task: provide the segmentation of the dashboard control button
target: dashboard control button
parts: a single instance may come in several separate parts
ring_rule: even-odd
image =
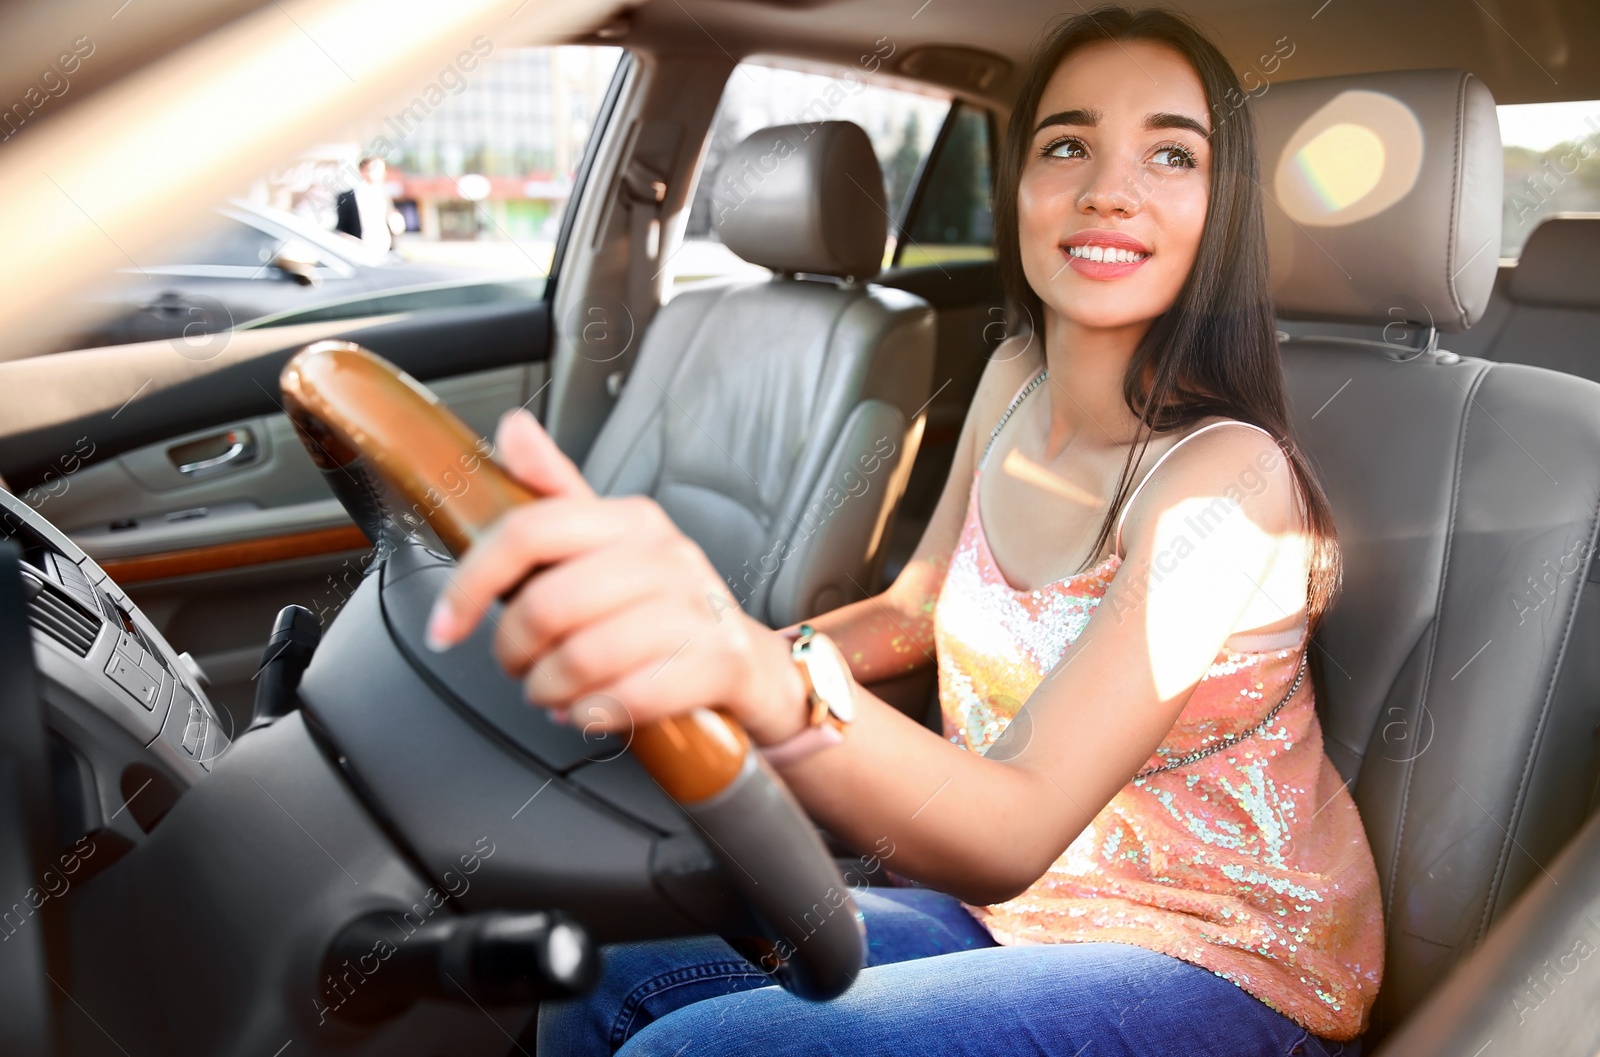
[[[137,664],[146,676],[160,683],[162,676],[163,666],[155,655],[141,647],[136,655],[132,650],[127,651],[129,658],[137,658]]]
[[[105,672],[112,680],[148,711],[153,711],[159,698],[160,680],[152,678],[141,669],[138,664],[119,651],[114,652]]]
[[[191,703],[181,744],[184,751],[192,756],[198,754],[204,742],[207,724],[207,714],[197,703]]]

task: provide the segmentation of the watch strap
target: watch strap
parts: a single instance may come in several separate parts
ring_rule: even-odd
[[[760,750],[767,762],[774,766],[785,766],[806,758],[825,748],[842,743],[844,739],[842,730],[832,722],[814,726],[808,726],[789,738]]]

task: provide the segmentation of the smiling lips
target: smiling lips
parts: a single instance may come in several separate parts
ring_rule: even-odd
[[[1061,245],[1069,267],[1086,278],[1101,280],[1119,279],[1133,273],[1151,256],[1151,252],[1139,241],[1121,233],[1103,230],[1087,230],[1074,235]]]

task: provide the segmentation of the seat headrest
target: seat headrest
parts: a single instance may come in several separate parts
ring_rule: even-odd
[[[885,249],[888,219],[882,172],[868,136],[858,125],[843,120],[769,127],[753,133],[732,150],[717,172],[712,197],[713,219],[721,241],[744,260],[784,273],[802,272],[864,280],[879,273]]]
[[[1600,213],[1592,214],[1558,214],[1544,220],[1531,234],[1511,275],[1507,294],[1513,302],[1585,309],[1600,309]]]
[[[1497,270],[1502,214],[1503,161],[1494,99],[1484,83],[1458,70],[1421,70],[1366,74],[1275,84],[1251,105],[1260,131],[1261,169],[1276,308],[1282,318],[1388,324],[1409,319],[1453,333],[1468,328],[1485,309]]]

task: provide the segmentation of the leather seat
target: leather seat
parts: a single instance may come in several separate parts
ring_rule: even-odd
[[[1600,687],[1600,596],[1590,578],[1600,512],[1600,384],[1537,367],[1460,356],[1405,339],[1427,327],[1394,325],[1407,320],[1458,333],[1482,314],[1494,280],[1501,211],[1501,153],[1493,99],[1479,80],[1456,71],[1417,71],[1277,84],[1251,107],[1259,124],[1277,309],[1298,331],[1282,348],[1299,439],[1320,471],[1338,524],[1345,562],[1344,592],[1318,632],[1319,699],[1328,753],[1353,789],[1378,867],[1387,935],[1384,979],[1369,1038],[1378,1038],[1408,1016],[1481,941],[1525,889],[1552,884],[1545,868],[1595,807]],[[1517,338],[1525,362],[1543,351],[1535,330]],[[1324,171],[1332,143],[1343,143],[1342,171]],[[1351,160],[1364,139],[1353,124],[1384,148]],[[1537,1052],[1509,1038],[1505,1052]]]
[[[655,498],[683,531],[701,545],[749,614],[778,627],[862,597],[873,588],[892,516],[915,456],[931,389],[935,336],[934,310],[916,295],[866,283],[880,268],[888,230],[882,177],[869,140],[857,125],[838,121],[767,128],[753,134],[732,151],[714,178],[713,217],[721,241],[742,258],[775,271],[772,279],[682,290],[658,312],[648,329],[624,390],[582,467],[588,481],[603,494],[645,494]]]
[[[1453,345],[1456,350],[1504,362],[1528,363],[1600,381],[1600,357],[1596,356],[1596,335],[1600,326],[1600,214],[1558,214],[1543,220],[1530,236],[1516,265],[1506,269],[1482,321]]]

